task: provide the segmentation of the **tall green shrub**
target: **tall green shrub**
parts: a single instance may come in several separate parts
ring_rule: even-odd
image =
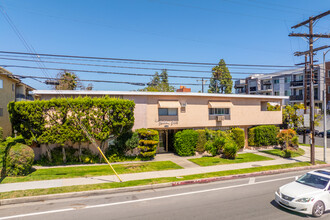
[[[235,159],[237,154],[238,149],[237,144],[233,141],[227,141],[225,145],[223,150],[223,154],[224,158],[231,159]]]
[[[277,136],[279,132],[279,128],[274,125],[261,125],[263,126],[258,126],[250,129],[249,134],[250,135],[249,138],[249,145],[254,146],[265,146],[274,145],[278,143]]]
[[[190,156],[195,155],[196,147],[198,139],[198,132],[194,130],[182,130],[184,131],[180,131],[175,134],[174,146],[176,153],[180,156]]]
[[[203,153],[205,150],[205,145],[207,141],[206,132],[205,130],[196,130],[196,131],[198,134],[198,138],[196,146],[196,151],[200,153]]]
[[[236,144],[239,150],[240,149],[244,148],[245,141],[245,137],[244,130],[239,128],[232,128],[229,132],[230,135],[232,139]]]
[[[143,129],[137,129],[136,132],[138,133],[139,137],[139,144],[138,149],[139,147],[140,152],[139,156],[146,159],[150,159],[154,157],[156,153],[157,145],[158,147],[159,138],[159,134],[157,130],[149,129],[141,128]]]

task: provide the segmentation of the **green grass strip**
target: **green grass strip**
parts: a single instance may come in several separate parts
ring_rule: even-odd
[[[43,180],[62,179],[67,178],[86,177],[97,176],[110,175],[114,175],[113,171],[112,171],[108,165],[95,165],[93,166],[80,166],[70,167],[54,168],[38,169],[31,173],[26,176],[12,177],[7,177],[0,183],[12,183],[17,182],[36,181]],[[112,165],[118,174],[133,173],[156,171],[170,170],[175,169],[182,169],[182,167],[170,161],[159,161],[155,162],[135,163],[122,164],[118,164]]]
[[[180,177],[180,179],[173,177],[159,178],[139,180],[130,181],[119,183],[107,183],[87,185],[69,186],[44,189],[23,190],[19,191],[15,191],[0,193],[0,199],[5,199],[21,197],[54,194],[62,193],[75,192],[97,190],[115,188],[127,187],[156,184],[163,183],[181,181],[198,179],[224,176],[241,174],[252,173],[263,171],[283,169],[296,167],[311,166],[310,162],[299,162],[295,163],[286,164],[278,165],[273,165],[269,166],[248,168],[242,169],[223,171],[209,173],[190,175]],[[323,162],[316,162],[319,164],[323,164]]]
[[[304,146],[310,147],[310,144],[307,144],[299,143],[299,145]],[[324,148],[324,146],[318,145],[313,145],[316,147],[320,148]]]
[[[283,151],[279,149],[273,149],[271,150],[265,150],[261,151],[261,152],[277,156],[282,157],[284,157],[285,154],[284,151]],[[293,151],[291,155],[291,157],[295,157],[302,156],[306,153],[305,152],[303,149],[299,148],[297,151]]]
[[[195,163],[200,166],[209,166],[226,164],[243,163],[247,162],[264,161],[269,160],[273,160],[273,159],[268,157],[262,156],[256,154],[250,153],[241,153],[243,154],[238,154],[236,158],[234,159],[228,159],[220,158],[219,156],[213,157],[206,157],[191,159],[188,160],[194,163]]]

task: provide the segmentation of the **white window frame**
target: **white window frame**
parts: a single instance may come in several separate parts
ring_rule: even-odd
[[[230,108],[209,108],[209,115],[212,116],[226,115],[230,115]],[[216,113],[218,114],[214,113],[216,110],[214,109],[223,109],[224,111],[228,111],[228,113],[224,112],[226,113]],[[213,110],[213,113],[212,111]]]
[[[0,79],[0,89],[3,89],[3,81],[4,80]]]
[[[158,108],[158,115],[161,116],[178,116],[178,108]],[[160,109],[165,110],[166,110],[166,114],[160,114]]]

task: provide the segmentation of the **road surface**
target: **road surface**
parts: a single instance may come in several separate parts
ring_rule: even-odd
[[[35,203],[31,203],[16,205],[0,206],[0,219],[38,219],[42,220],[63,219],[77,219],[81,220],[86,219],[90,220],[103,219],[155,219],[159,220],[166,219],[218,219],[239,220],[244,219],[263,220],[282,219],[280,220],[302,219],[309,218],[309,216],[292,212],[279,207],[274,201],[274,193],[280,186],[289,182],[293,181],[295,176],[302,174],[306,172],[291,173],[235,180],[217,182],[205,184],[199,184],[173,187],[155,190],[115,194],[111,194],[100,196],[55,200]],[[328,212],[320,219],[330,219],[330,213]]]

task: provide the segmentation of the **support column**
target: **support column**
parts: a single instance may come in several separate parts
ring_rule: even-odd
[[[166,144],[165,151],[168,152],[168,130],[165,130],[165,136],[166,134],[165,140],[166,138],[165,142]]]

